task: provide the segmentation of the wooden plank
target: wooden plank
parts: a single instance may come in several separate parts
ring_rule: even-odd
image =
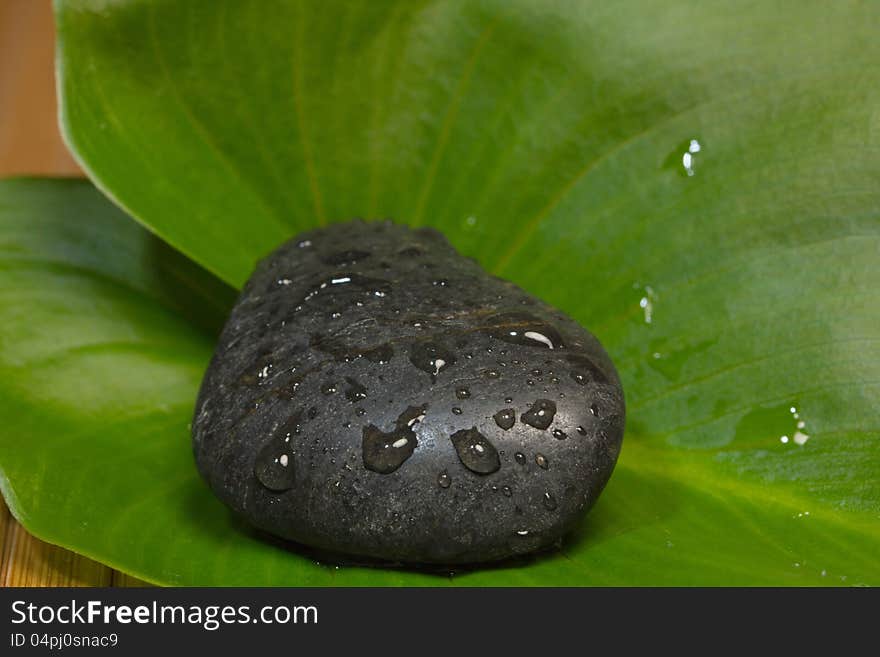
[[[110,569],[87,558],[42,541],[30,535],[11,517],[5,503],[1,511],[5,517],[2,557],[0,564],[0,586],[8,587],[17,586],[110,586],[112,582],[112,573]]]
[[[0,176],[31,174],[48,175],[81,175],[80,170],[64,145],[57,126],[54,72],[54,29],[50,0],[1,0],[0,5],[0,102]]]
[[[81,175],[81,171],[65,147],[57,127],[54,76],[54,31],[50,0],[0,0],[0,130],[0,177],[23,175],[43,175],[58,176]],[[112,570],[96,562],[33,537],[16,522],[4,503],[0,502],[0,586],[139,586],[144,584],[135,578]]]

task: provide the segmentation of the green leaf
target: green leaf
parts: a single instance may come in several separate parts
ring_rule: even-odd
[[[171,244],[234,285],[243,282],[258,257],[299,229],[354,216],[385,217],[441,228],[462,251],[573,315],[598,335],[618,365],[628,397],[628,428],[619,467],[597,506],[560,552],[520,565],[462,573],[452,581],[464,584],[880,584],[880,325],[877,314],[880,284],[880,42],[875,38],[879,9],[871,4],[800,3],[797,10],[766,3],[531,2],[523,1],[275,3],[217,1],[163,2],[60,0],[57,5],[63,126],[76,153],[101,189]],[[124,440],[141,425],[119,419],[163,407],[142,389],[113,385],[111,409],[100,406],[103,378],[57,404],[60,387],[45,376],[31,384],[2,383],[18,418],[0,456],[13,509],[38,534],[160,583],[322,584],[439,583],[445,579],[403,571],[323,567],[255,537],[231,521],[193,474],[184,424],[211,340],[201,336],[199,357],[116,363],[106,352],[106,371],[126,371],[142,384],[166,376],[160,399],[179,413],[178,425],[148,432],[156,447],[140,480],[107,467],[108,457],[136,464],[145,440]],[[35,336],[9,327],[24,311],[14,296],[3,304],[3,368],[20,367],[4,381],[24,381]],[[72,451],[46,449],[55,440],[76,444],[85,463],[105,463],[100,474],[60,483]],[[58,323],[47,299],[46,343],[61,349],[81,327]],[[688,176],[682,160],[693,138],[700,142]],[[128,316],[87,293],[79,301]],[[162,339],[175,342],[194,330],[175,326]],[[53,509],[63,501],[76,507],[61,518]],[[103,321],[99,312],[76,321]]]

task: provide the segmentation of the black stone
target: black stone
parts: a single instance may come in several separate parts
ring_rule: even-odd
[[[193,445],[198,469],[220,499],[256,527],[320,550],[370,557],[393,563],[468,563],[498,560],[551,547],[577,524],[605,486],[620,451],[624,424],[624,397],[612,363],[596,339],[568,317],[510,283],[486,274],[475,261],[460,256],[436,230],[355,221],[308,232],[281,246],[258,265],[233,308],[203,382],[193,422]]]

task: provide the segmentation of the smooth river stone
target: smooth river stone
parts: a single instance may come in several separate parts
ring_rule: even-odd
[[[495,561],[552,547],[581,520],[609,480],[620,450],[624,425],[624,397],[615,368],[597,340],[568,316],[506,281],[489,275],[473,260],[459,255],[438,231],[355,221],[302,233],[261,261],[241,294],[222,333],[199,394],[193,424],[193,445],[198,469],[218,497],[244,519],[263,530],[325,552],[375,558],[385,562],[451,564]]]

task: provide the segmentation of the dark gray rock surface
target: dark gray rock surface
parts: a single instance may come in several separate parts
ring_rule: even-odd
[[[193,445],[198,468],[217,496],[254,526],[314,548],[394,562],[455,564],[493,561],[550,547],[578,522],[608,481],[620,450],[624,424],[624,397],[613,364],[596,339],[570,318],[508,282],[486,274],[474,260],[461,257],[436,230],[355,221],[303,233],[265,258],[247,283],[223,331],[200,391],[193,423]]]

